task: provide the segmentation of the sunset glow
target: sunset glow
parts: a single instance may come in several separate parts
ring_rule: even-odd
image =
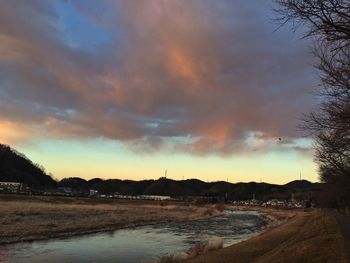
[[[308,40],[299,39],[298,32],[293,34],[288,26],[279,29],[273,14],[274,1],[213,1],[209,0],[179,1],[154,0],[140,1],[28,1],[4,1],[0,13],[0,142],[8,144],[22,152],[35,162],[42,164],[55,178],[78,176],[87,179],[97,177],[141,180],[161,177],[167,168],[169,178],[178,180],[196,178],[206,181],[222,181],[239,182],[260,181],[283,184],[301,177],[310,181],[318,181],[317,169],[313,161],[312,141],[297,128],[303,113],[310,111],[317,102],[310,92],[317,86],[317,72],[313,69]]]

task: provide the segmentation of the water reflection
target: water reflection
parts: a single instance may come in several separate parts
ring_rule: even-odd
[[[225,246],[244,240],[257,233],[261,230],[263,219],[259,213],[251,211],[239,212],[241,211],[226,211],[226,216],[196,221],[179,223],[175,222],[115,231],[62,239],[56,239],[4,246],[0,248],[0,262],[21,262],[25,263],[40,262],[109,262],[134,263],[156,258],[170,253],[184,251],[190,248],[195,242],[222,238]]]

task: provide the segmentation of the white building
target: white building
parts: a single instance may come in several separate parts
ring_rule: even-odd
[[[16,193],[21,191],[25,189],[25,187],[23,183],[15,182],[0,182],[0,192],[9,192]]]
[[[171,200],[171,198],[170,196],[152,195],[126,195],[114,194],[113,196],[114,198],[127,199],[147,200],[156,200],[158,201]]]

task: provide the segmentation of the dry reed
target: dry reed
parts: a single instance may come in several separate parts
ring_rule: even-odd
[[[31,240],[44,239],[52,237],[58,237],[102,231],[110,230],[160,222],[173,221],[181,221],[192,220],[215,215],[219,213],[212,206],[200,207],[175,204],[161,205],[157,203],[127,202],[97,203],[91,204],[87,201],[82,202],[80,201],[68,203],[55,202],[51,201],[43,200],[28,201],[24,200],[6,201],[0,201],[0,244],[20,241]]]

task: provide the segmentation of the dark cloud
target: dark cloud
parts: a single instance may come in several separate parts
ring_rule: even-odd
[[[172,150],[200,154],[217,153],[225,155],[240,151],[253,151],[258,148],[267,150],[274,138],[283,137],[295,140],[301,135],[294,129],[300,114],[307,111],[312,103],[309,92],[315,84],[307,43],[298,39],[287,29],[275,30],[277,26],[272,19],[271,3],[267,1],[155,1],[126,1],[79,1],[65,4],[74,5],[77,16],[82,16],[109,35],[108,41],[93,46],[93,50],[70,44],[67,35],[62,25],[61,16],[57,6],[48,1],[10,1],[3,1],[0,13],[0,117],[3,123],[33,127],[55,137],[104,137],[125,142],[135,150]],[[252,138],[260,145],[252,145],[248,142]],[[74,25],[74,17],[64,23]],[[79,31],[74,37],[79,40]],[[28,133],[28,139],[35,137]]]

